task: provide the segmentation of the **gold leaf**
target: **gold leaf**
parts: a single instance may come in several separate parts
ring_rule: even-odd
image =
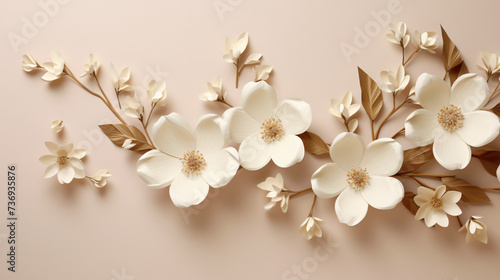
[[[403,205],[414,215],[415,215],[419,208],[419,206],[415,203],[414,198],[416,195],[415,193],[411,192],[405,192],[405,194],[402,200]]]
[[[302,140],[306,151],[314,155],[320,155],[324,154],[329,153],[329,149],[326,143],[317,135],[313,133],[307,131],[297,136],[299,136]]]
[[[450,177],[443,177],[441,182],[449,188],[447,189],[461,192],[462,194],[461,200],[465,202],[490,202],[489,198],[484,191],[480,188],[472,185],[466,181],[458,178]]]
[[[469,72],[469,71],[465,63],[466,62],[463,62],[461,63],[449,71],[449,73],[450,83],[453,84],[457,78],[464,74],[470,73]]]
[[[99,126],[104,133],[113,143],[121,148],[126,139],[131,139],[134,146],[129,149],[140,153],[144,153],[148,151],[154,149],[148,143],[147,139],[144,135],[139,129],[132,125],[116,124],[104,124]]]
[[[485,151],[480,151],[474,154],[481,162],[485,170],[493,176],[496,176],[496,172],[498,167],[500,164],[500,151],[496,151],[490,150],[492,151],[483,150]]]
[[[463,61],[459,51],[454,43],[449,37],[442,26],[441,25],[441,29],[443,41],[443,61],[445,70],[448,72],[457,66]]]
[[[496,114],[496,115],[500,117],[500,103],[498,103],[498,104],[491,109],[490,108],[491,112],[492,112]]]
[[[375,81],[360,68],[358,66],[358,71],[361,90],[362,104],[368,116],[372,121],[376,119],[383,105],[382,93],[379,87]]]
[[[399,172],[399,174],[412,172],[431,160],[433,159],[432,144],[426,146],[409,149],[404,151],[404,159],[403,164]]]

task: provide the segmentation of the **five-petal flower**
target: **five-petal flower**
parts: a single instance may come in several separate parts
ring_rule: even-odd
[[[39,160],[47,166],[44,177],[49,178],[57,174],[59,183],[64,184],[68,184],[75,178],[84,178],[85,176],[83,163],[80,159],[86,155],[86,151],[82,149],[73,149],[73,144],[71,143],[64,145],[58,145],[52,142],[47,141],[45,144],[51,154],[42,156]]]

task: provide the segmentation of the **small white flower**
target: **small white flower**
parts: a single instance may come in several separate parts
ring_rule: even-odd
[[[111,177],[111,174],[109,174],[109,171],[105,169],[102,169],[98,171],[97,170],[96,174],[89,178],[95,185],[96,187],[100,188],[104,187],[107,183],[107,179]]]
[[[166,92],[166,82],[163,78],[159,80],[151,80],[149,84],[148,83],[147,94],[149,99],[151,100],[152,104],[156,104],[162,101],[166,98],[167,93]]]
[[[437,33],[435,32],[426,32],[420,33],[417,31],[415,31],[415,36],[412,40],[415,46],[419,47],[429,52],[434,54],[435,53],[434,49],[438,48],[437,41]]]
[[[437,77],[424,73],[418,78],[415,88],[415,97],[423,109],[418,109],[409,115],[405,122],[405,136],[419,146],[425,146],[433,143],[433,154],[437,161],[444,167],[450,170],[463,169],[469,164],[471,157],[471,147],[481,147],[493,141],[499,135],[500,123],[498,117],[492,112],[480,110],[487,102],[489,98],[489,88],[485,79],[475,74],[466,74],[461,76],[456,80],[451,88],[448,83]]]
[[[124,149],[129,150],[135,146],[137,144],[133,143],[132,139],[127,139],[123,142],[122,147]]]
[[[62,131],[62,130],[64,126],[64,125],[63,121],[60,120],[56,120],[51,123],[51,128],[54,132],[58,133],[58,132]]]
[[[137,94],[133,94],[132,96],[127,96],[125,99],[125,114],[130,117],[140,119],[142,118],[144,112],[144,108]]]
[[[479,216],[473,216],[468,219],[468,220],[459,230],[459,232],[464,230],[468,231],[466,233],[466,242],[469,243],[472,236],[473,237],[474,237],[479,241],[485,244],[487,244],[487,228],[486,226],[483,222],[477,221],[483,217]]]
[[[24,71],[29,72],[30,72],[35,69],[39,66],[34,57],[30,54],[27,54],[22,56],[22,67]]]
[[[338,135],[334,140],[330,148],[330,156],[334,163],[328,163],[322,166],[312,175],[311,182],[313,191],[319,198],[329,198],[338,196],[335,203],[335,211],[340,222],[352,226],[362,221],[366,215],[369,205],[377,209],[392,209],[404,198],[404,191],[402,183],[391,176],[399,171],[403,162],[403,149],[401,145],[392,139],[382,138],[374,141],[366,146],[360,136],[353,133],[345,132]]]
[[[315,217],[310,216],[306,218],[306,219],[301,225],[299,228],[300,232],[305,234],[307,240],[310,240],[313,236],[322,237],[322,231],[321,226],[325,223],[322,219]]]
[[[420,207],[415,216],[416,220],[424,219],[427,226],[431,227],[437,223],[439,226],[446,227],[450,224],[447,215],[456,216],[460,215],[462,212],[456,203],[461,199],[462,193],[455,191],[450,191],[446,192],[446,186],[443,185],[438,187],[435,191],[425,187],[419,187],[417,190],[418,194],[414,198],[415,203]]]
[[[174,204],[178,207],[187,207],[201,203],[206,198],[210,186],[217,188],[224,186],[230,182],[239,168],[238,155],[235,149],[227,146],[229,138],[227,130],[227,124],[219,117],[213,114],[204,115],[199,121],[194,132],[193,132],[186,119],[176,113],[172,113],[166,116],[162,116],[152,127],[152,139],[157,149],[149,151],[140,158],[137,164],[137,172],[140,178],[146,182],[148,187],[158,189],[170,186],[169,193]]]
[[[410,36],[407,34],[407,27],[405,23],[404,22],[400,22],[396,24],[389,24],[390,29],[386,36],[389,41],[395,44],[404,46],[402,48],[406,48],[410,40]]]
[[[478,67],[486,72],[488,76],[490,76],[499,72],[500,70],[500,56],[499,58],[496,54],[485,52],[486,51],[481,51],[481,56],[484,66],[478,65]]]
[[[241,166],[248,170],[258,170],[265,166],[271,159],[278,166],[284,168],[289,167],[302,160],[304,156],[304,145],[302,141],[297,135],[306,131],[310,125],[312,118],[311,106],[302,100],[294,99],[284,99],[278,105],[276,91],[264,81],[246,83],[242,90],[243,107],[231,108],[224,113],[223,117],[230,124],[230,134],[233,141],[241,144],[239,149]]]
[[[273,67],[270,65],[257,65],[253,67],[255,75],[254,80],[255,82],[260,81],[265,81],[269,78],[271,71],[272,73]]]
[[[58,51],[52,49],[51,54],[52,62],[47,62],[42,64],[42,67],[47,71],[42,77],[42,79],[49,82],[60,78],[64,70],[64,60],[62,56]]]
[[[51,154],[40,157],[40,161],[47,166],[44,177],[49,178],[57,174],[59,183],[64,184],[68,184],[75,178],[84,178],[85,176],[83,163],[80,159],[86,155],[86,151],[82,149],[73,149],[73,144],[71,143],[64,145],[58,145],[49,141],[44,143]]]
[[[346,120],[357,112],[360,108],[360,104],[352,104],[352,95],[351,91],[348,91],[341,100],[340,100],[333,98],[331,100],[331,106],[329,110],[329,113],[341,119],[346,119]]]
[[[278,173],[276,177],[269,177],[263,182],[257,185],[260,189],[270,192],[265,196],[272,200],[263,207],[267,210],[269,210],[275,206],[279,201],[280,203],[281,209],[283,213],[287,212],[290,196],[290,194],[284,186],[282,175]]]
[[[128,84],[130,77],[131,73],[129,67],[126,67],[118,74],[113,64],[110,65],[113,86],[115,90],[115,92],[126,91],[133,91],[134,87]]]
[[[401,64],[398,68],[397,72],[394,75],[394,72],[390,71],[382,71],[380,74],[382,82],[382,84],[380,87],[384,92],[391,93],[400,91],[406,88],[410,80],[410,76],[409,75],[405,75],[405,69]]]
[[[225,47],[226,53],[223,57],[226,62],[231,63],[236,63],[242,53],[246,50],[248,43],[248,33],[244,32],[235,40],[231,38],[227,37],[226,36]]]
[[[99,69],[101,64],[101,62],[97,60],[93,54],[90,54],[89,57],[89,63],[85,64],[84,67],[85,73],[81,74],[80,77],[83,77],[89,75],[97,75]]]
[[[225,100],[225,99],[227,92],[223,92],[222,87],[222,81],[220,76],[219,76],[212,81],[207,83],[208,88],[206,92],[202,93],[199,95],[199,99],[203,101],[215,101],[219,100],[220,101]]]

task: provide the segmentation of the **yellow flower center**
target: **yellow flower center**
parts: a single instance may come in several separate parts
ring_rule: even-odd
[[[264,141],[268,143],[276,141],[279,141],[283,136],[285,132],[284,127],[280,119],[279,119],[272,117],[271,118],[266,120],[261,126],[261,137]]]
[[[365,187],[368,184],[369,180],[369,175],[365,167],[364,169],[359,167],[358,167],[350,170],[347,174],[347,182],[350,187],[355,190],[361,189]]]
[[[57,161],[59,163],[60,167],[63,167],[68,163],[69,157],[65,156],[58,156]]]
[[[194,174],[199,175],[206,164],[206,161],[203,156],[199,151],[195,150],[189,150],[188,152],[184,153],[183,157],[180,159],[182,163],[182,172],[186,175],[190,175]]]
[[[459,107],[452,104],[451,105],[442,107],[437,115],[438,123],[446,130],[451,131],[455,130],[461,126],[464,119],[464,116],[462,112],[460,107]]]
[[[438,209],[442,207],[443,205],[442,200],[437,198],[432,198],[430,201],[431,205],[433,208]]]

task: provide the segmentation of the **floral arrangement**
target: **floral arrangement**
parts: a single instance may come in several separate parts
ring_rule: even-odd
[[[350,226],[355,226],[363,220],[370,206],[377,209],[391,209],[401,202],[419,220],[423,219],[427,227],[450,225],[448,215],[457,217],[460,231],[466,230],[466,241],[474,237],[481,242],[487,243],[486,225],[476,216],[461,218],[460,203],[489,203],[488,191],[499,191],[500,187],[485,188],[476,186],[450,173],[434,174],[419,173],[418,169],[434,159],[446,170],[465,169],[471,162],[472,157],[478,158],[485,170],[494,176],[500,177],[500,151],[482,148],[496,139],[500,130],[500,104],[489,106],[500,88],[500,80],[492,91],[488,83],[500,73],[500,58],[493,54],[481,52],[483,75],[470,73],[454,43],[442,27],[444,78],[423,73],[416,79],[411,79],[406,70],[410,62],[422,52],[435,53],[438,48],[436,32],[408,34],[406,24],[402,22],[391,26],[386,38],[401,49],[401,62],[396,71],[381,71],[379,83],[358,67],[361,104],[353,103],[353,93],[348,91],[342,99],[332,99],[329,112],[343,123],[345,131],[338,134],[330,143],[308,130],[312,120],[312,107],[303,100],[291,98],[278,101],[275,89],[267,82],[273,66],[261,64],[262,53],[247,54],[248,34],[243,32],[237,39],[226,38],[224,60],[235,66],[235,87],[238,88],[240,73],[247,68],[254,68],[255,78],[241,88],[242,105],[234,106],[229,103],[220,77],[208,82],[206,91],[198,95],[201,101],[222,103],[229,108],[221,116],[210,114],[201,116],[195,128],[191,127],[184,117],[174,112],[160,117],[152,124],[151,117],[154,110],[166,102],[166,81],[152,79],[147,89],[147,107],[129,82],[131,73],[128,67],[118,72],[111,64],[112,82],[119,109],[115,107],[101,85],[99,77],[100,62],[91,54],[80,78],[74,75],[59,52],[52,51],[52,62],[39,64],[30,54],[23,56],[23,69],[28,72],[37,69],[44,71],[42,79],[49,82],[62,78],[69,78],[108,107],[120,123],[99,125],[107,137],[120,148],[141,154],[136,167],[138,175],[149,188],[160,189],[168,187],[172,202],[178,207],[189,207],[201,203],[207,196],[210,187],[215,188],[226,186],[241,169],[252,171],[261,169],[271,161],[280,168],[287,168],[302,161],[306,153],[316,156],[329,155],[332,160],[318,168],[311,177],[311,187],[300,190],[287,189],[281,173],[266,179],[257,186],[266,192],[270,201],[263,207],[267,210],[279,205],[283,213],[287,212],[289,201],[307,193],[313,194],[311,210],[299,228],[309,240],[314,236],[321,237],[324,221],[316,216],[313,210],[317,199],[335,199],[335,211],[339,221]],[[45,178],[56,176],[61,184],[68,184],[74,179],[87,179],[101,189],[111,175],[107,170],[100,170],[93,176],[87,176],[81,159],[86,155],[86,151],[74,148],[72,143],[61,145],[45,142],[51,155],[41,156],[40,161],[47,166]],[[404,127],[386,137],[381,137],[382,128],[393,115],[405,105],[416,108],[405,120]],[[371,142],[366,144],[356,132],[359,122],[357,115],[362,106],[367,116],[371,130]],[[405,150],[395,139],[405,136],[416,146]],[[382,119],[381,110],[387,97],[392,99],[392,107]],[[57,120],[50,125],[55,132],[60,132],[64,126],[63,121]],[[93,90],[79,79],[86,77],[94,82],[98,90]],[[417,186],[404,186],[400,178],[410,178]],[[123,115],[135,120],[138,125],[130,124]],[[396,98],[404,100],[399,105]]]

